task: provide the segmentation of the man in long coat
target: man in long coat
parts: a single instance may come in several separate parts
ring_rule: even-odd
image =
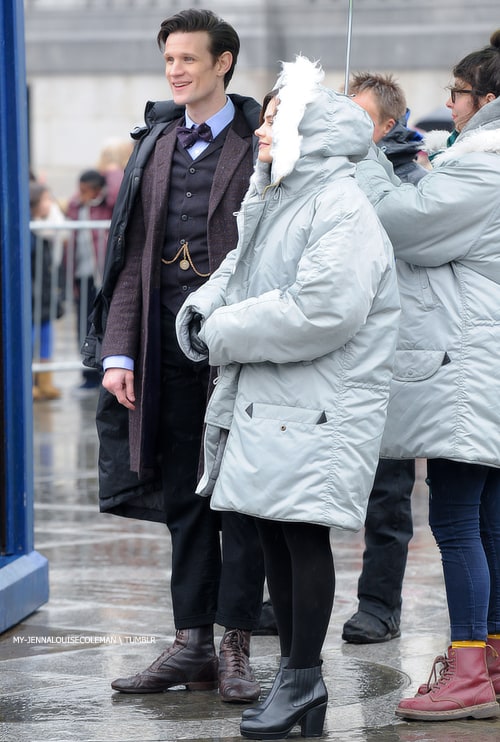
[[[128,165],[110,234],[105,280],[93,322],[104,372],[99,411],[101,509],[118,514],[166,522],[172,536],[172,570],[171,583],[176,639],[144,672],[112,682],[113,689],[127,693],[159,693],[173,686],[185,685],[187,689],[218,689],[223,701],[252,702],[261,692],[249,664],[249,637],[260,616],[264,575],[260,546],[253,520],[244,516],[211,512],[209,501],[195,494],[203,420],[209,386],[209,365],[187,361],[177,344],[174,319],[186,296],[206,281],[238,239],[235,216],[248,186],[254,160],[252,133],[257,126],[260,108],[254,100],[225,94],[239,51],[239,38],[231,26],[209,11],[185,10],[162,22],[157,41],[163,52],[174,103],[148,105],[146,127]],[[218,658],[214,646],[214,622],[225,627]]]

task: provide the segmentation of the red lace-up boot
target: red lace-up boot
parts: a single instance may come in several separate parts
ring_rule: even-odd
[[[476,719],[500,716],[500,707],[496,700],[494,688],[489,676],[486,661],[486,647],[450,647],[447,655],[440,656],[435,659],[427,685],[421,686],[413,698],[403,699],[396,710],[396,715],[402,718],[426,721],[436,721],[471,717]],[[442,665],[438,676],[436,667]]]
[[[497,701],[500,700],[500,639],[496,638],[488,637],[487,641],[486,654],[487,666],[489,674],[497,699]]]

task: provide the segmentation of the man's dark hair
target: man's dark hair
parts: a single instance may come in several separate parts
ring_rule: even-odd
[[[353,94],[359,93],[365,90],[371,90],[375,96],[378,104],[381,119],[385,120],[391,118],[398,122],[405,114],[407,106],[405,96],[403,91],[392,75],[385,75],[367,72],[362,72],[353,75],[349,85],[349,92]]]
[[[478,51],[470,53],[459,62],[453,69],[453,76],[470,84],[475,92],[475,97],[484,96],[492,92],[496,97],[500,96],[500,29],[497,29],[491,36],[489,45]]]
[[[166,19],[162,22],[157,38],[158,47],[164,52],[165,43],[169,35],[176,32],[189,33],[204,31],[209,34],[209,50],[215,62],[224,52],[229,51],[232,55],[232,64],[224,77],[224,88],[226,88],[232,78],[240,48],[240,42],[238,34],[232,26],[220,18],[210,10],[186,9]]]
[[[106,184],[106,179],[103,174],[96,170],[90,169],[82,172],[79,178],[79,183],[84,183],[89,185],[93,188],[97,188],[102,189]]]

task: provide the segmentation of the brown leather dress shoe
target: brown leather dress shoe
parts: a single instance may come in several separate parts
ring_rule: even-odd
[[[229,629],[225,631],[221,643],[219,653],[219,692],[222,702],[249,703],[258,699],[261,691],[259,684],[256,680],[250,665],[249,652],[251,632],[238,629]]]
[[[112,688],[123,693],[133,693],[138,694],[163,692],[174,686],[183,685],[189,690],[211,690],[217,688],[218,682],[218,663],[213,640],[213,626],[206,626],[197,628],[178,630],[173,645],[162,653],[146,670],[133,676],[114,680],[111,684]]]

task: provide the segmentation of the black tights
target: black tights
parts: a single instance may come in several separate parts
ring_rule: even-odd
[[[281,655],[289,658],[288,667],[298,669],[319,666],[320,655],[330,620],[335,588],[335,573],[330,541],[329,527],[303,523],[281,522],[256,518],[255,520],[263,548],[268,589],[273,606],[279,633]]]

